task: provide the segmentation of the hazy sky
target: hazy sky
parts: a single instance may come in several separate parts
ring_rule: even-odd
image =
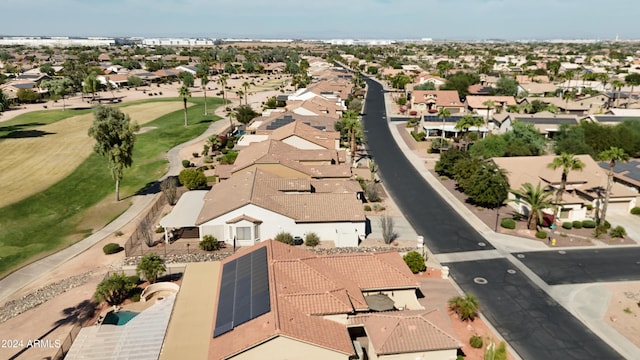
[[[640,10],[640,0],[597,1],[593,0],[295,0],[29,0],[2,0],[3,10],[0,20],[0,35],[101,36],[188,37],[305,38],[390,38],[479,39],[613,39],[618,35],[620,39],[640,39],[640,27],[637,23]]]

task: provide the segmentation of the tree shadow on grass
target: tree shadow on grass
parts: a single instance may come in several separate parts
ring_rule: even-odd
[[[43,137],[43,136],[55,134],[55,133],[45,131],[37,130],[17,130],[9,133],[3,136],[0,136],[0,139],[11,139],[30,138]]]

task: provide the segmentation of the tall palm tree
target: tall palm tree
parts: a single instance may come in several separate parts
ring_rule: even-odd
[[[469,114],[467,114],[463,116],[458,121],[455,126],[455,130],[456,129],[461,131],[466,135],[471,127],[479,127],[483,125],[483,122],[481,118],[478,118],[473,116]]]
[[[182,98],[183,102],[184,116],[184,126],[188,126],[187,113],[187,98],[192,96],[189,90],[189,88],[185,85],[183,85],[179,90],[179,97]]]
[[[552,206],[551,200],[550,202],[548,197],[552,196],[552,190],[546,190],[542,188],[539,181],[535,188],[529,183],[522,184],[521,188],[517,190],[510,190],[511,193],[519,197],[519,199],[528,204],[530,208],[527,226],[529,230],[535,230],[537,225],[542,217],[542,210]]]
[[[207,72],[202,72],[200,75],[201,87],[203,88],[204,98],[204,115],[206,116],[208,112],[207,107],[207,89],[206,87],[209,82],[209,80]]]
[[[442,120],[442,131],[441,138],[440,151],[442,154],[442,150],[445,142],[445,120],[451,116],[451,114],[449,110],[443,107],[441,107],[438,112],[437,117]]]
[[[566,185],[567,181],[568,173],[573,170],[581,171],[586,165],[579,159],[574,156],[574,154],[570,154],[563,152],[558,156],[554,158],[552,162],[547,165],[548,168],[554,169],[562,168],[561,182],[560,187],[557,191],[555,201],[557,208],[558,213],[561,207],[562,196],[566,189]]]
[[[632,73],[627,75],[626,75],[624,80],[626,84],[631,86],[631,87],[627,101],[627,108],[631,100],[631,94],[633,94],[634,87],[640,85],[640,74],[638,73]]]
[[[611,82],[611,84],[614,89],[614,93],[616,94],[615,105],[617,108],[619,105],[619,101],[621,93],[621,90],[624,85],[624,82],[620,80],[616,79]]]
[[[239,101],[239,105],[242,105],[242,98],[245,93],[241,90],[237,90],[236,93],[238,95]],[[246,101],[246,98],[245,99]]]
[[[490,113],[491,109],[494,109],[495,107],[495,102],[492,100],[487,100],[482,103],[487,107],[487,113],[486,115],[485,126],[489,127],[488,126]]]
[[[615,169],[616,162],[625,162],[629,160],[629,155],[625,153],[623,149],[611,146],[609,150],[602,151],[598,156],[600,160],[609,162],[609,168],[607,181],[607,185],[603,207],[601,212],[601,216],[598,220],[599,223],[603,223],[606,219],[606,214],[610,196],[611,189],[613,185],[614,167]]]
[[[250,85],[249,83],[245,81],[245,82],[242,83],[242,86],[244,89],[245,104],[248,104],[247,99],[248,89]]]
[[[349,144],[350,144],[350,150],[352,158],[355,160],[356,144],[356,140],[359,134],[362,130],[362,126],[360,122],[359,117],[357,113],[351,110],[348,110],[343,113],[341,120],[341,127],[347,131]]]
[[[221,85],[222,89],[223,100],[223,104],[226,104],[226,88],[227,84],[228,74],[224,73],[219,76],[218,83]]]

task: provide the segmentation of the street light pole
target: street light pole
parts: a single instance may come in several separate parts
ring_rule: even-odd
[[[498,206],[496,209],[496,219],[495,223],[494,232],[497,232],[499,219],[499,211],[500,207]]]

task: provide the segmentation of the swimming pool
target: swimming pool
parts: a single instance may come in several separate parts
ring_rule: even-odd
[[[140,313],[136,312],[128,311],[124,310],[126,311],[110,312],[106,315],[104,321],[101,323],[105,324],[118,325],[118,326],[123,325],[130,321],[132,319]]]

